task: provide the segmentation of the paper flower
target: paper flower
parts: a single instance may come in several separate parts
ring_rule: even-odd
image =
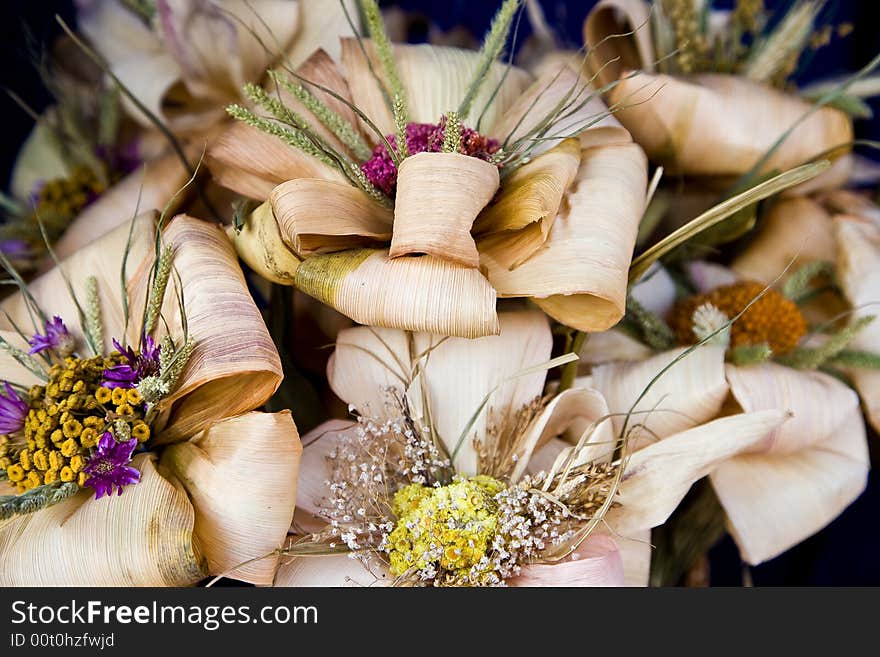
[[[3,482],[0,581],[5,585],[189,585],[214,572],[265,585],[271,581],[277,559],[273,553],[281,544],[293,513],[300,445],[290,413],[252,412],[271,396],[282,378],[279,358],[225,236],[218,228],[181,214],[156,235],[155,219],[151,213],[118,228],[79,251],[2,303],[0,379],[11,382],[3,408],[9,434],[0,447],[0,465],[9,483]],[[17,333],[39,318],[38,309],[49,309],[65,321],[77,349],[65,360],[52,349],[31,357],[25,337]],[[23,425],[13,422],[14,408],[23,413],[19,400],[27,405]],[[114,376],[128,387],[102,385]],[[108,495],[122,485],[123,495]],[[80,305],[70,298],[68,282]]]
[[[347,583],[413,585],[481,584],[598,586],[647,583],[650,556],[649,529],[664,522],[694,482],[737,453],[752,448],[787,420],[784,410],[737,414],[686,431],[636,452],[615,453],[623,444],[608,417],[608,405],[595,389],[571,389],[543,398],[545,369],[552,342],[548,320],[538,312],[500,313],[501,335],[469,340],[362,326],[342,331],[327,370],[332,389],[359,414],[359,422],[333,420],[306,435],[295,528],[312,530],[312,535],[295,537],[274,584],[288,586],[341,586]]]

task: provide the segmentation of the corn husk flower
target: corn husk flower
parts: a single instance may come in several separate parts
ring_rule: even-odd
[[[2,585],[177,586],[194,584],[209,574],[222,574],[261,585],[271,582],[276,558],[270,556],[282,543],[293,514],[300,443],[290,413],[253,412],[272,395],[282,379],[280,360],[225,236],[218,228],[181,214],[159,231],[153,214],[145,214],[83,248],[26,286],[6,259],[9,275],[19,283],[19,292],[2,302],[0,376],[5,383],[0,409],[4,434],[0,439],[0,552]]]
[[[697,293],[626,320],[623,328],[590,337],[583,358],[596,364],[582,382],[604,394],[612,413],[634,409],[648,412],[641,439],[646,445],[736,410],[751,412],[770,409],[791,411],[793,419],[748,451],[722,464],[709,477],[725,513],[728,527],[746,562],[754,565],[774,557],[822,528],[840,514],[864,489],[869,465],[864,423],[857,394],[844,381],[851,368],[869,376],[873,354],[859,349],[859,343],[870,329],[869,311],[839,314],[836,300],[816,302],[828,277],[836,274],[820,261],[809,258],[834,247],[812,233],[824,211],[809,199],[793,198],[780,201],[771,212],[770,220],[751,246],[763,255],[755,256],[749,248],[734,261],[734,271],[708,263],[691,263],[688,268]],[[674,345],[699,343],[703,344],[671,369],[644,398],[638,393],[655,375],[675,361],[687,348]],[[781,283],[777,280],[798,253],[801,257]],[[798,241],[777,241],[770,235],[785,235]],[[818,224],[823,232],[835,227],[826,214],[828,225]],[[634,308],[641,293],[637,286],[632,292]],[[754,261],[764,266],[751,272],[748,265]],[[660,277],[661,284],[672,285],[672,279]],[[782,249],[771,254],[768,243]],[[781,270],[768,269],[781,262]],[[812,246],[802,250],[801,241]]]
[[[432,46],[391,45],[373,25],[372,40],[342,39],[341,69],[320,52],[269,90],[251,89],[251,96],[272,116],[266,117],[237,106],[229,110],[244,121],[219,139],[209,153],[209,167],[222,184],[263,202],[232,236],[242,259],[269,280],[295,286],[362,324],[473,338],[497,333],[496,298],[527,297],[560,322],[579,329],[598,330],[612,326],[623,315],[625,281],[647,188],[645,157],[585,80],[564,64],[535,79],[523,70],[495,62],[519,2],[505,1],[480,53]],[[288,92],[310,88],[321,102],[305,105]]]
[[[583,28],[585,44],[590,50],[589,65],[603,83],[620,80],[607,95],[609,102],[626,105],[616,115],[652,159],[672,173],[728,178],[788,169],[832,152],[837,157],[848,152],[853,138],[852,118],[828,101],[811,113],[811,104],[818,99],[801,95],[788,83],[802,54],[820,43],[815,37],[831,30],[815,24],[825,0],[799,0],[770,31],[765,28],[768,16],[761,3],[743,0],[736,4],[736,11],[724,13],[712,10],[711,3],[693,3],[686,0],[603,0],[589,13]],[[838,184],[849,175],[849,160],[840,157],[839,165],[823,177],[824,185]],[[843,91],[836,99],[849,98]],[[789,132],[783,143],[773,148]]]
[[[99,70],[89,64],[72,43],[62,39],[56,44],[48,64],[42,63],[38,70],[53,99],[53,104],[38,117],[31,133],[20,150],[13,167],[9,195],[1,197],[4,222],[0,227],[0,248],[24,274],[46,269],[51,265],[46,250],[47,241],[61,258],[135,215],[139,201],[141,208],[163,207],[188,178],[185,168],[164,154],[168,144],[158,143],[122,115],[118,91],[113,85],[102,82]]]
[[[305,436],[303,463],[289,562],[279,567],[275,586],[412,585],[449,585],[586,586],[646,584],[650,552],[647,530],[664,522],[693,483],[733,455],[751,447],[786,421],[786,414],[777,410],[738,414],[690,430],[631,454],[614,433],[604,398],[593,389],[575,389],[543,397],[552,341],[548,319],[538,312],[500,313],[501,334],[472,340],[361,326],[341,331],[327,374],[331,385],[358,415],[358,421],[332,420]]]
[[[240,99],[244,83],[258,81],[281,53],[298,64],[317,47],[333,47],[339,35],[351,32],[339,3],[320,0],[151,0],[135,3],[122,0],[78,0],[78,23],[81,30],[110,65],[112,71],[148,111],[180,136],[205,135],[225,118],[225,106]],[[126,99],[126,109],[146,127],[153,127],[152,119]]]

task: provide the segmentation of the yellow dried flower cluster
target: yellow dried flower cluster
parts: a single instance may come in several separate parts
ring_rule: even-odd
[[[806,321],[795,303],[773,289],[766,290],[763,284],[752,281],[745,281],[719,287],[706,294],[694,295],[676,305],[671,314],[669,323],[681,344],[694,344],[697,340],[694,331],[693,315],[696,309],[707,302],[725,314],[729,318],[733,318],[763,293],[731,327],[731,347],[767,345],[775,355],[785,354],[795,348],[808,329]]]
[[[104,432],[112,431],[117,438],[136,438],[141,444],[150,438],[150,429],[144,418],[143,399],[136,389],[101,387],[104,370],[121,363],[121,355],[115,353],[109,357],[96,357],[85,359],[69,357],[49,368],[49,380],[45,386],[35,385],[29,390],[29,407],[23,430],[26,446],[14,453],[7,439],[0,445],[0,469],[5,469],[9,480],[16,485],[20,494],[38,486],[59,481],[76,481],[81,487],[85,482],[84,468],[90,452],[97,444]]]
[[[486,476],[458,478],[448,485],[439,487],[428,487],[413,483],[398,491],[393,498],[392,508],[398,519],[394,530],[388,535],[386,551],[389,559],[391,572],[395,577],[411,572],[426,574],[438,570],[443,572],[446,578],[465,580],[471,579],[472,571],[486,554],[497,527],[497,504],[493,497],[506,488],[502,482]]]
[[[66,217],[71,217],[76,215],[93,199],[105,191],[105,185],[91,168],[84,165],[79,165],[74,168],[70,176],[51,180],[45,183],[39,193],[37,203],[37,214],[42,215],[52,215]]]

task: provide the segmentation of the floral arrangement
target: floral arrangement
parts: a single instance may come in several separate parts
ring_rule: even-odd
[[[845,78],[798,87],[795,80],[812,55],[856,28],[833,22],[825,0],[793,0],[782,9],[747,0],[721,12],[709,0],[600,0],[586,15],[581,50],[564,49],[536,0],[501,0],[481,42],[432,26],[428,44],[404,44],[413,17],[370,0],[76,0],[76,18],[39,66],[53,103],[42,111],[15,97],[36,123],[15,164],[0,231],[4,289],[0,310],[0,581],[5,586],[185,586],[230,579],[262,586],[633,586],[705,583],[706,552],[727,533],[747,566],[773,559],[833,522],[864,491],[880,414],[880,325],[875,322],[880,251],[880,211],[866,188],[879,178],[858,150],[877,146],[854,138],[854,122],[868,115],[879,57]],[[533,34],[523,48],[518,35],[527,21]]]

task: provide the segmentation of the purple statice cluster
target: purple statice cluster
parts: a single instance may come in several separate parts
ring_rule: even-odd
[[[375,147],[371,157],[360,167],[370,182],[390,197],[394,198],[397,181],[397,167],[385,144],[381,143]],[[444,116],[438,124],[424,123],[408,123],[405,130],[408,153],[413,154],[425,152],[441,152],[445,136],[446,117]],[[489,162],[501,146],[497,140],[483,136],[473,129],[463,127],[459,152]],[[397,154],[397,142],[395,134],[385,137],[393,150]]]

